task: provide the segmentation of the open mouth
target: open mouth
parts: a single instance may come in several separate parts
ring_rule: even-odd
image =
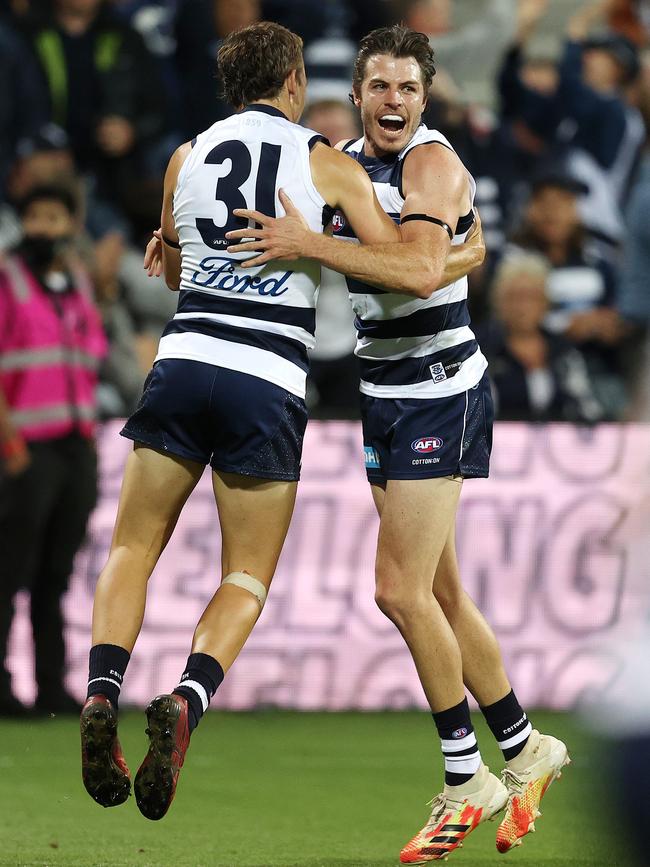
[[[405,119],[397,115],[391,114],[387,114],[380,117],[378,121],[381,128],[386,132],[392,134],[398,134],[402,132],[406,125]]]

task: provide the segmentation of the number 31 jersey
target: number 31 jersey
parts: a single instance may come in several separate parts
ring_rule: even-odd
[[[315,311],[321,266],[311,260],[277,261],[249,270],[241,265],[255,254],[227,252],[226,232],[250,225],[232,213],[237,208],[255,209],[270,216],[283,215],[277,192],[282,188],[301,212],[312,230],[322,231],[325,202],[312,182],[309,157],[311,148],[324,138],[290,121],[277,109],[264,105],[251,105],[241,112],[215,124],[197,137],[180,171],[174,195],[173,214],[181,249],[181,281],[177,313],[164,330],[156,359],[175,358],[195,360],[255,375],[304,398],[308,359],[307,351],[314,345]]]

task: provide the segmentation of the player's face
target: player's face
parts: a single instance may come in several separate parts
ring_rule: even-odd
[[[419,65],[414,58],[397,58],[387,55],[373,55],[367,62],[364,79],[359,93],[355,93],[355,104],[360,108],[366,141],[366,148],[369,155],[380,156],[399,153],[410,141],[421,122],[421,116],[426,103],[426,98]]]

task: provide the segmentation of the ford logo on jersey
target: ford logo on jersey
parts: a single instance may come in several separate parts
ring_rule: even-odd
[[[242,293],[250,289],[257,291],[259,295],[279,296],[290,288],[284,284],[294,272],[290,271],[277,278],[268,278],[263,280],[258,276],[253,276],[249,274],[235,274],[235,269],[238,263],[231,258],[210,256],[203,259],[200,264],[201,271],[194,271],[190,281],[200,287],[211,287],[231,292]]]
[[[411,447],[413,451],[420,454],[432,452],[439,449],[443,446],[444,442],[441,438],[432,436],[428,437],[421,437],[412,442]]]

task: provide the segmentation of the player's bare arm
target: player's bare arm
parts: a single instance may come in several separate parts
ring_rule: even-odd
[[[251,210],[237,213],[259,223],[263,227],[229,233],[229,239],[256,238],[237,246],[238,251],[262,251],[260,255],[249,261],[249,266],[260,265],[275,258],[287,259],[308,256],[331,268],[361,281],[392,291],[427,298],[436,290],[476,267],[482,260],[484,254],[480,247],[463,250],[451,273],[444,273],[452,244],[446,226],[420,219],[408,221],[401,229],[401,243],[373,243],[368,240],[367,223],[363,214],[356,216],[355,200],[347,183],[346,189],[336,190],[341,200],[353,199],[347,208],[341,207],[361,242],[361,246],[351,245],[345,241],[320,235],[310,231],[297,211],[284,196],[283,203],[288,216],[274,220]],[[403,184],[406,195],[402,218],[421,213],[449,226],[455,226],[466,204],[469,211],[469,190],[466,170],[456,155],[448,149],[436,144],[421,146],[413,150],[405,164]],[[313,177],[318,186],[317,171]]]
[[[178,234],[174,223],[173,212],[173,197],[181,167],[191,150],[191,144],[187,142],[180,146],[173,154],[168,165],[164,180],[163,202],[161,217],[160,239],[162,243],[162,269],[167,286],[174,291],[178,291],[180,285],[181,265],[181,253]],[[157,239],[156,234],[148,246],[145,258],[145,267],[147,267],[147,255],[153,258]]]
[[[442,288],[470,273],[483,263],[486,251],[479,212],[474,208],[474,224],[464,244],[455,246],[449,251],[442,282],[438,288]],[[341,140],[334,145],[335,150],[341,151],[349,143],[345,140]],[[408,159],[413,160],[414,152]]]

